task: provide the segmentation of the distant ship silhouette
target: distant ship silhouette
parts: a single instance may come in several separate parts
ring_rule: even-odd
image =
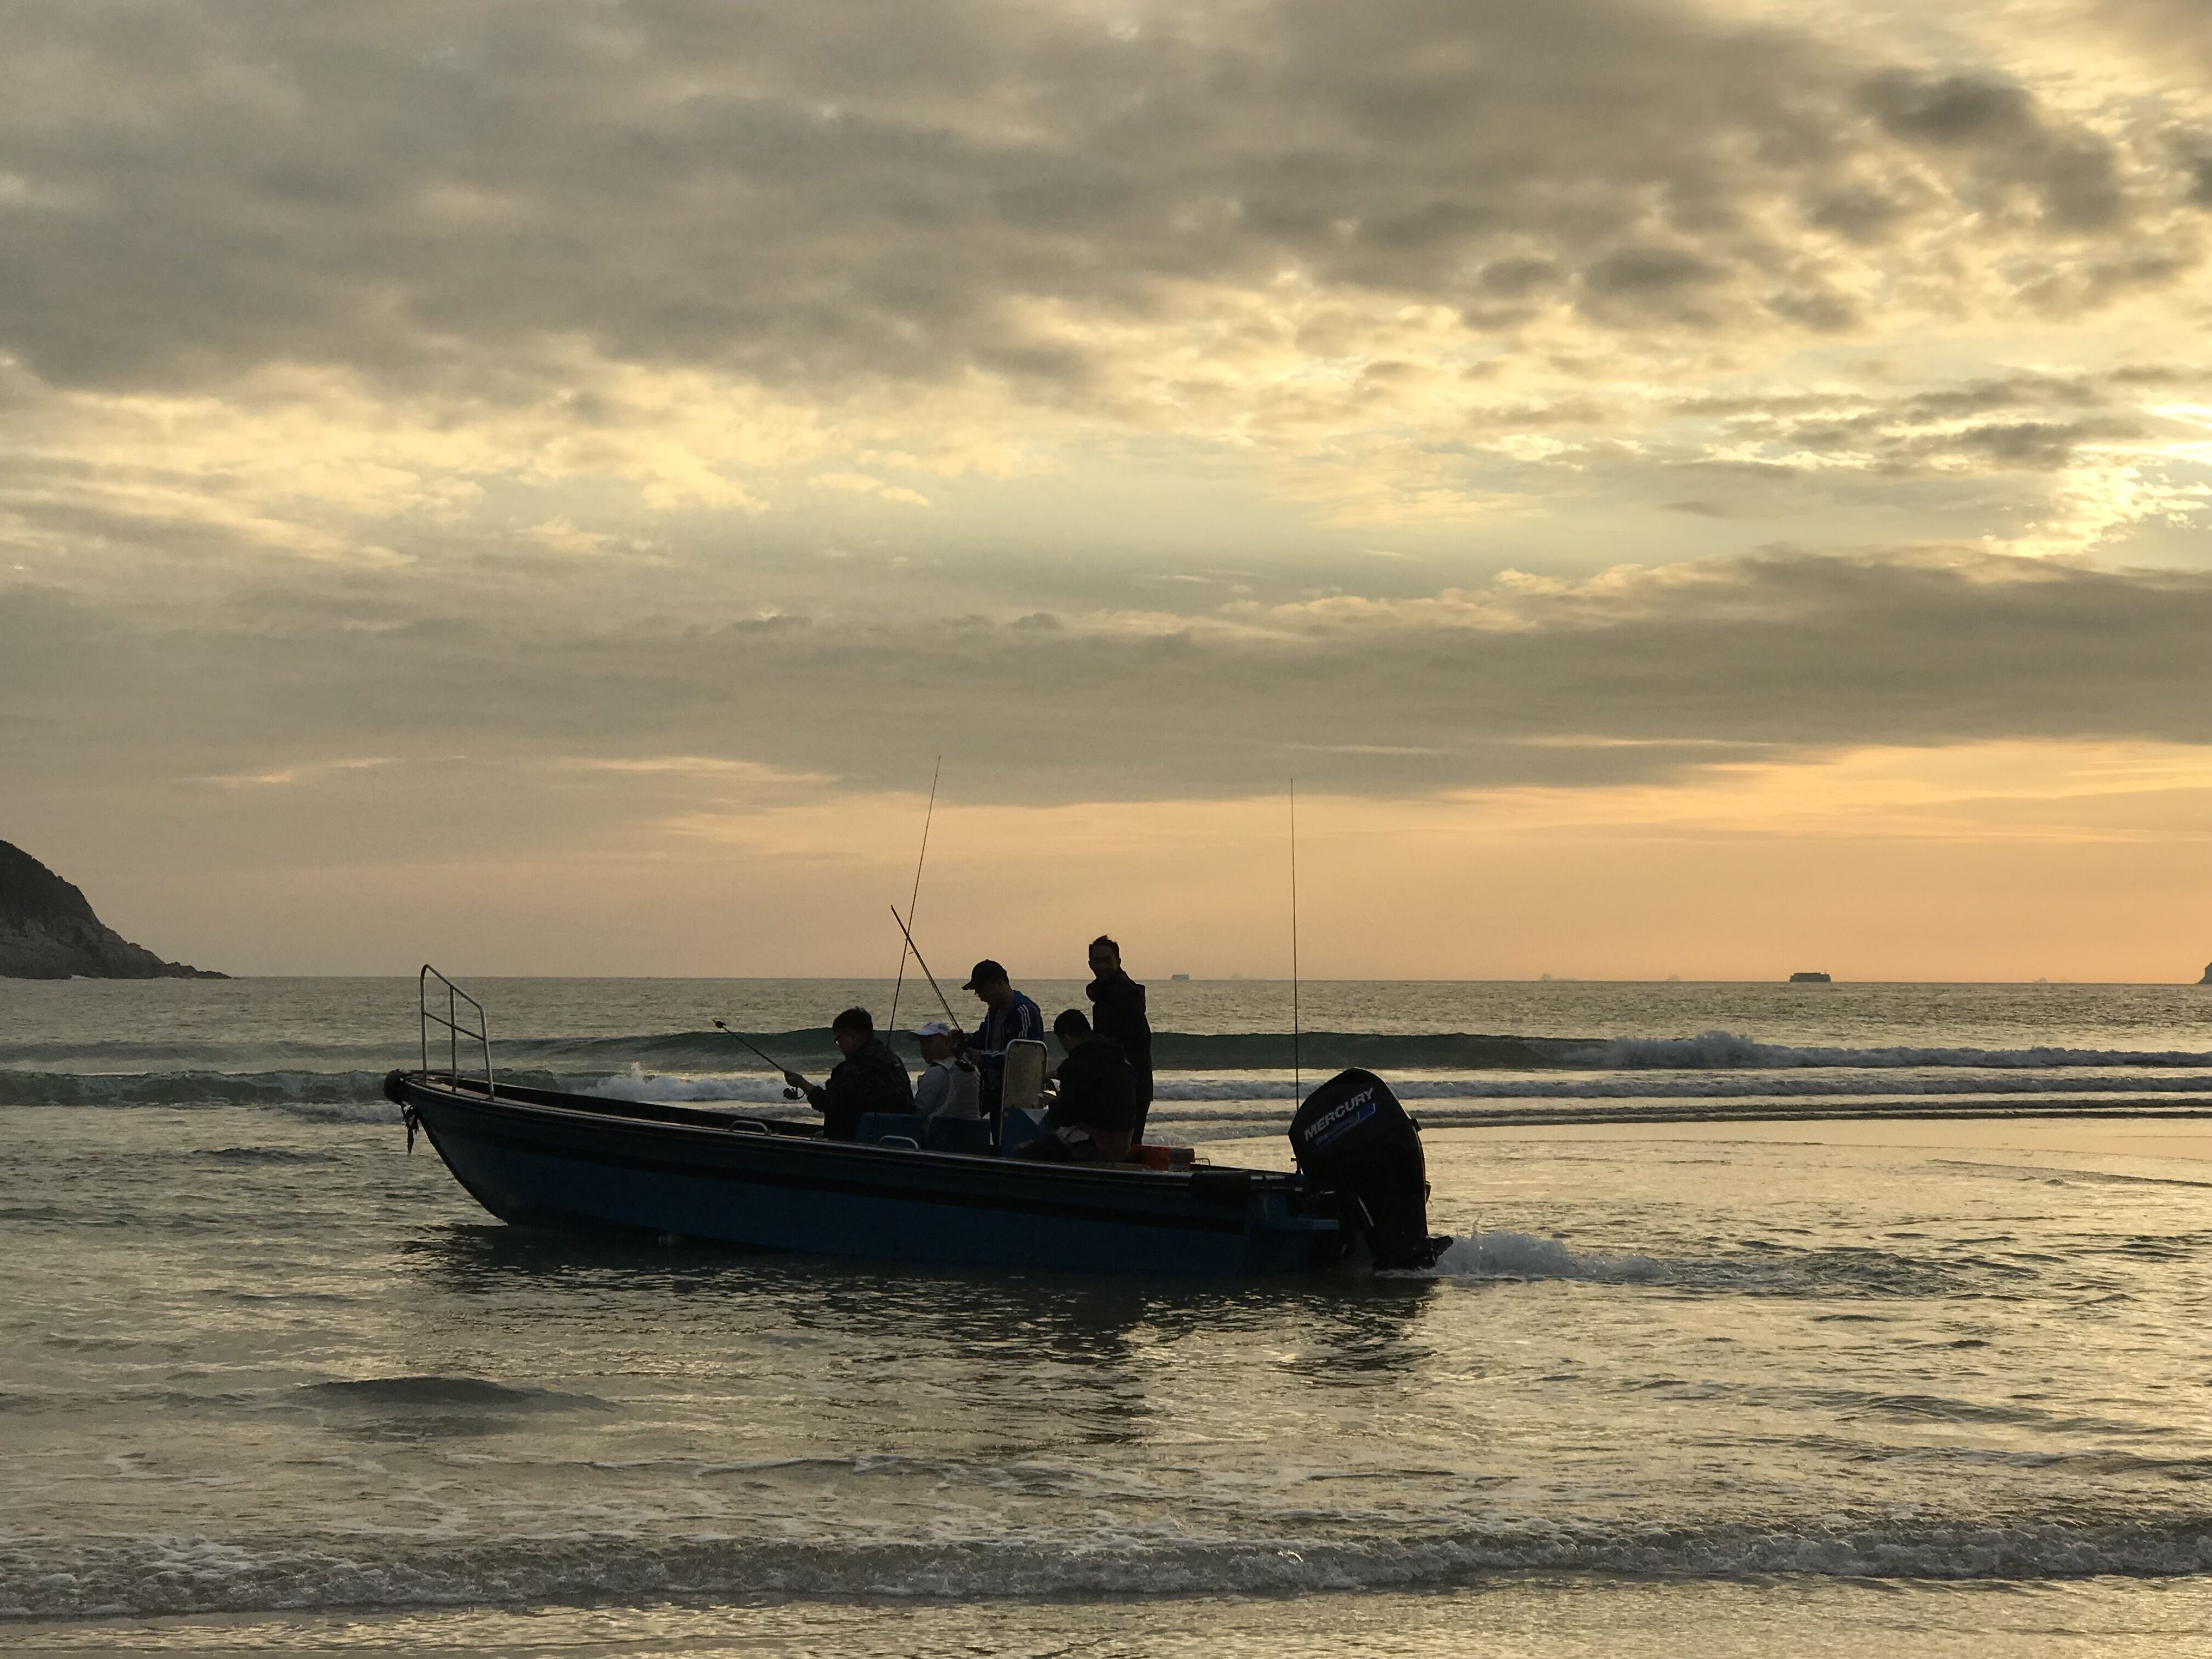
[[[1789,983],[1814,983],[1824,984],[1832,982],[1832,977],[1828,973],[1819,971],[1799,971],[1790,975]]]

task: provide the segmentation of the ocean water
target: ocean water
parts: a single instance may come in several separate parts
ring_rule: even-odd
[[[535,1235],[492,1222],[400,1128],[377,1083],[418,1053],[412,981],[0,985],[0,1649],[39,1651],[646,1653],[1617,1654],[2176,1653],[2212,1644],[2212,991],[2160,987],[1310,985],[1302,1077],[1357,1061],[1389,1076],[1427,1125],[1434,1227],[1456,1237],[1434,1273],[1250,1284],[948,1271]],[[708,1022],[720,1015],[805,1066],[822,1063],[828,1013],[889,987],[804,981],[483,981],[501,1073],[645,1097],[781,1100]],[[1156,985],[1163,1134],[1223,1162],[1287,1165],[1288,988],[1235,981]],[[1048,1012],[1080,988],[1040,986]]]

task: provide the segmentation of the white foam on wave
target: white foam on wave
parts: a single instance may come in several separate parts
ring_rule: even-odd
[[[1812,1073],[1784,1069],[1768,1073],[1744,1071],[1663,1078],[1638,1075],[1492,1074],[1473,1077],[1392,1076],[1389,1085],[1399,1098],[1412,1101],[1559,1099],[1729,1099],[1767,1097],[1818,1098],[1878,1096],[1953,1096],[2081,1094],[2212,1094],[2212,1074],[2114,1075],[2108,1072],[2072,1073],[1954,1070],[1916,1078],[1881,1070],[1871,1075],[1839,1071]],[[668,1103],[778,1103],[784,1099],[781,1080],[754,1076],[673,1076],[633,1070],[592,1083],[586,1092],[605,1097]],[[1154,1099],[1162,1103],[1291,1101],[1311,1090],[1286,1078],[1184,1075],[1156,1078]]]
[[[585,1093],[607,1098],[678,1103],[702,1102],[782,1103],[785,1098],[781,1079],[755,1075],[674,1076],[647,1073],[634,1063],[628,1072],[605,1078],[589,1085]]]
[[[1565,1051],[1558,1066],[1387,1070],[1395,1091],[1407,1101],[1635,1100],[1954,1097],[2212,1094],[2212,1052],[2039,1048],[2013,1049],[1920,1047],[1851,1048],[1765,1044],[1745,1035],[1714,1030],[1690,1038],[1620,1038]],[[331,1120],[361,1121],[386,1117],[382,1072],[275,1071],[40,1072],[0,1067],[0,1105],[173,1106],[260,1105]],[[573,1088],[612,1099],[773,1106],[785,1100],[781,1078],[760,1073],[657,1073],[633,1061],[625,1071],[596,1077],[528,1071],[513,1074],[536,1085]],[[1285,1071],[1176,1069],[1156,1076],[1155,1099],[1165,1105],[1294,1101],[1304,1091]]]

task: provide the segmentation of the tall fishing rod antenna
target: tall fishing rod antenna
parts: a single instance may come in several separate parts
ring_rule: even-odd
[[[894,905],[890,908],[896,923],[900,928],[906,939],[907,948],[911,951],[917,963],[921,965],[946,1015],[947,1022],[957,1030],[960,1029],[960,1024],[949,1002],[912,938],[910,932]]]
[[[1295,778],[1290,780],[1290,855],[1291,941],[1292,965],[1292,1030],[1295,1103],[1302,1094],[1302,1073],[1299,959],[1298,955],[1297,836]]]
[[[902,929],[909,928],[918,903],[918,896],[933,813],[934,799],[941,773],[942,757],[940,753],[933,769],[921,846],[908,908]],[[898,1006],[902,988],[903,973],[912,945],[909,933],[902,951],[887,1029],[896,1031]]]

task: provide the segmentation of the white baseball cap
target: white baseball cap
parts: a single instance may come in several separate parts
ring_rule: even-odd
[[[932,1020],[914,1030],[913,1033],[918,1039],[933,1036],[948,1036],[957,1035],[955,1029],[942,1020]]]

